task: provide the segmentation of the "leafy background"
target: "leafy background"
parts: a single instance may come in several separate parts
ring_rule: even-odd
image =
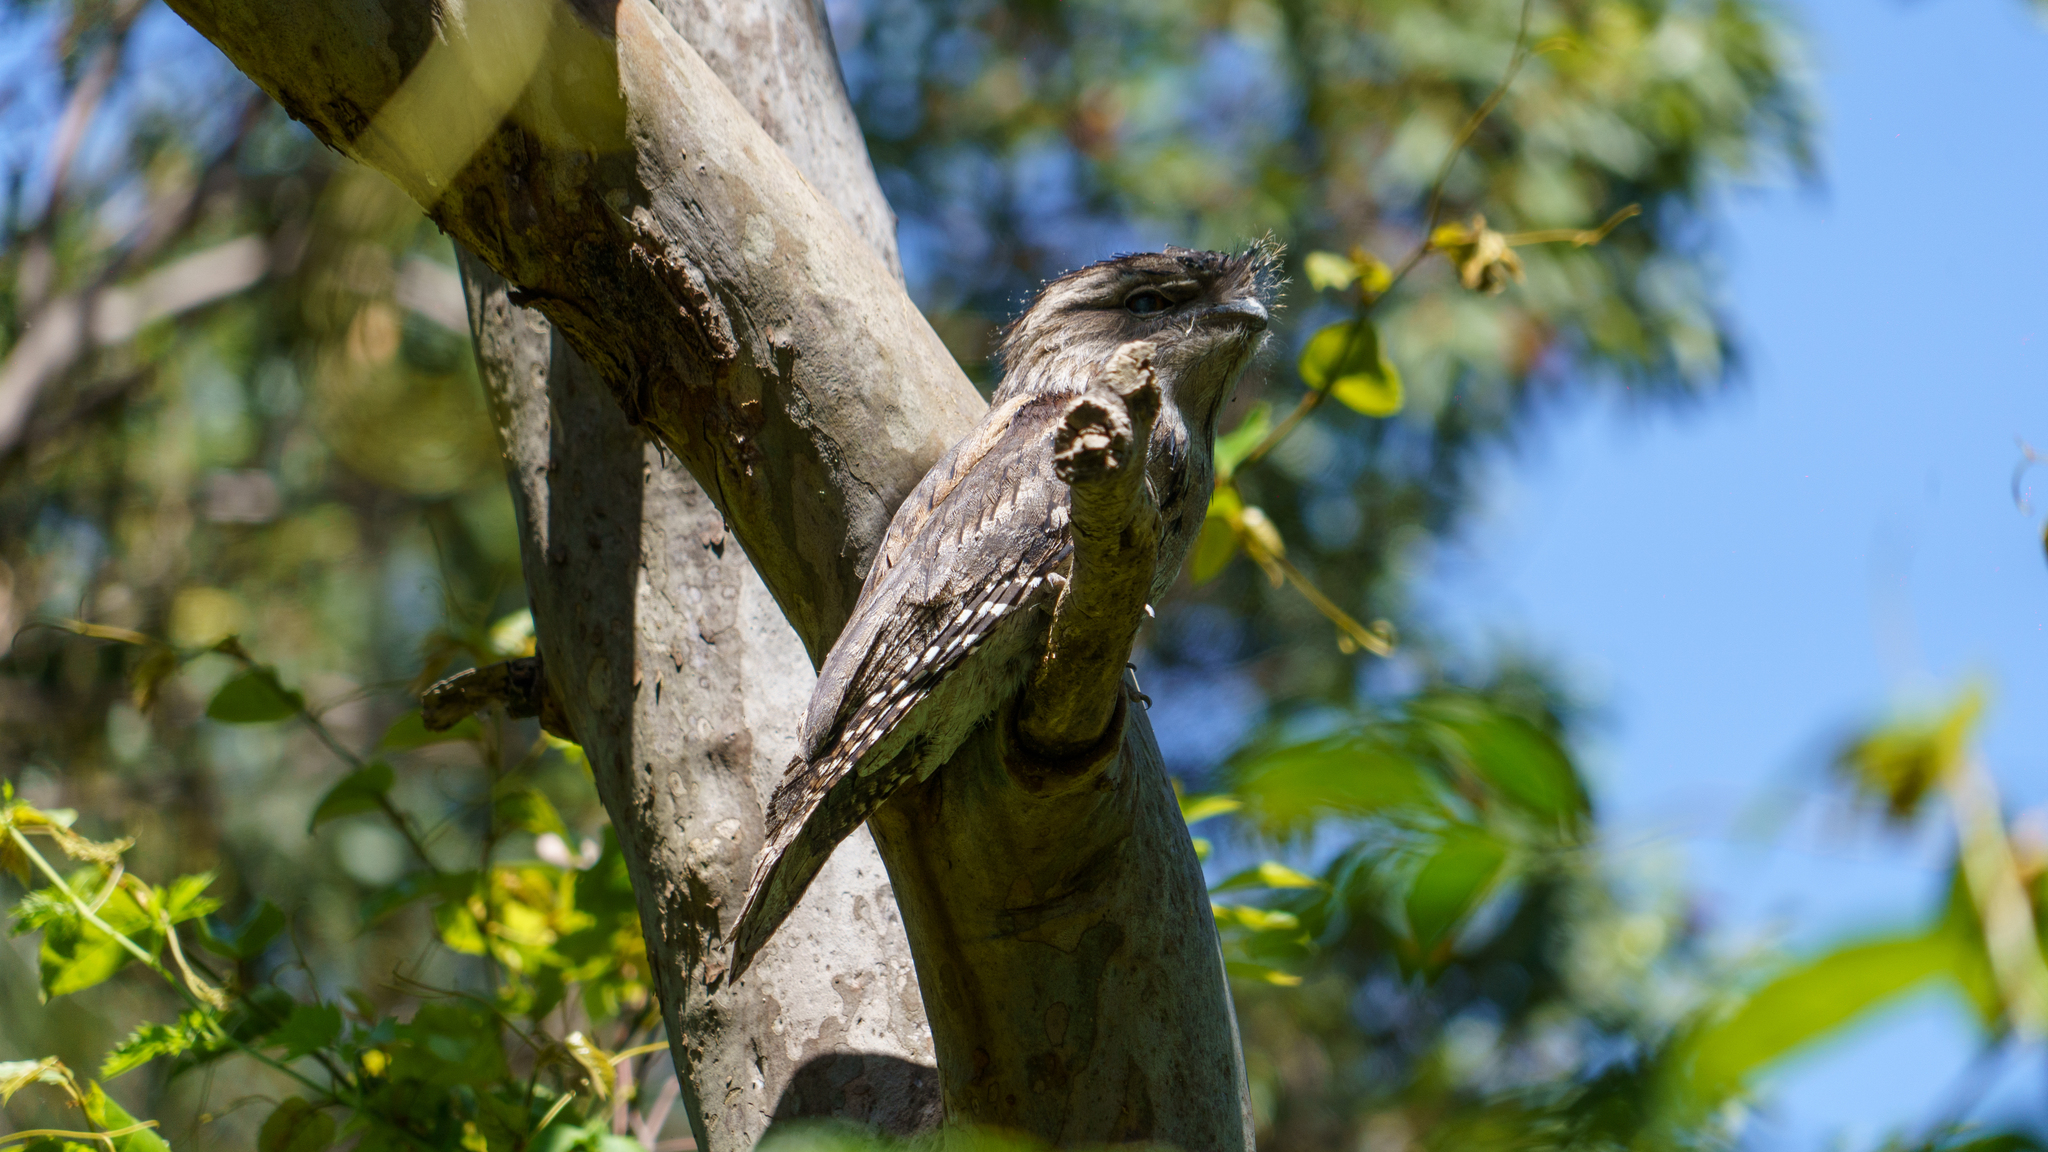
[[[17,636],[0,677],[0,753],[26,813],[74,808],[86,836],[135,838],[126,873],[160,884],[213,871],[214,915],[177,928],[235,996],[193,1035],[231,1035],[317,1082],[292,1085],[234,1055],[178,1076],[179,1052],[109,1081],[112,1096],[180,1142],[315,1148],[342,1127],[513,1147],[556,1106],[548,1144],[681,1140],[656,1054],[609,1100],[570,1036],[630,1052],[645,994],[585,981],[636,943],[606,912],[602,820],[573,752],[493,719],[460,741],[410,747],[407,690],[437,670],[522,651],[528,642],[507,507],[439,240],[391,190],[319,151],[160,6],[9,3],[0,30],[8,219],[1,282],[11,365],[32,345],[22,323],[96,283],[163,310],[167,285],[214,285],[213,302],[119,333],[53,372],[0,465],[6,629],[72,617],[138,635],[31,628]],[[1721,270],[1731,189],[1816,180],[1815,105],[1801,36],[1784,13],[1751,3],[1534,5],[1526,66],[1443,180],[1443,221],[1517,231],[1594,226],[1630,204],[1643,209],[1599,245],[1520,247],[1526,277],[1499,295],[1472,292],[1434,255],[1370,312],[1403,388],[1399,413],[1328,403],[1235,481],[1266,527],[1231,524],[1224,545],[1270,542],[1344,615],[1399,631],[1393,660],[1346,650],[1328,615],[1242,554],[1163,608],[1144,665],[1210,863],[1243,1016],[1263,1139],[1285,1148],[1767,1142],[1775,1058],[1916,987],[1949,985],[1998,1060],[2039,1050],[2003,1041],[2015,1016],[1953,884],[1923,885],[1894,917],[1791,938],[1715,922],[1681,863],[1610,820],[1580,758],[1611,730],[1583,679],[1483,633],[1502,616],[1458,606],[1476,583],[1444,562],[1499,530],[1499,493],[1562,414],[1612,405],[1645,443],[1724,411],[1744,348]],[[901,228],[911,287],[957,355],[985,381],[990,333],[1046,275],[1121,248],[1273,235],[1291,245],[1294,277],[1279,348],[1232,411],[1278,419],[1304,394],[1294,361],[1312,335],[1364,305],[1357,287],[1320,289],[1306,254],[1362,249],[1396,264],[1426,238],[1430,182],[1514,53],[1519,5],[1418,0],[1395,3],[955,4],[876,0],[831,6],[848,79]],[[37,1004],[37,968],[64,939],[105,944],[33,898],[0,976],[0,1060],[57,1054],[84,1078],[143,1020],[183,1026],[167,984],[135,966],[84,993]],[[1832,797],[1839,824],[1895,855],[1848,797],[1905,802],[1878,759],[1830,756],[1850,721],[1883,703],[1814,697],[1791,798]],[[1929,787],[1911,814],[1922,867],[1940,876],[1953,858],[1945,785],[1974,779],[1958,743],[1922,756]],[[1958,1143],[1947,1101],[1857,1133],[1862,1142]],[[62,1085],[37,1084],[8,1105],[18,1127],[65,1117]],[[2024,266],[2027,238],[1973,246]],[[2040,884],[2022,825],[2014,877]]]

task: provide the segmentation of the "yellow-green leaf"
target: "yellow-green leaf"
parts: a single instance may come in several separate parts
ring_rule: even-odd
[[[1216,438],[1214,455],[1218,477],[1227,479],[1243,459],[1268,436],[1271,430],[1271,404],[1261,401],[1250,408],[1233,430]]]
[[[1310,251],[1304,259],[1304,273],[1310,284],[1318,290],[1338,290],[1347,287],[1359,278],[1359,269],[1351,259],[1339,254],[1325,251]]]
[[[1294,987],[1301,984],[1302,977],[1267,966],[1244,961],[1231,960],[1226,962],[1226,970],[1229,976],[1237,979],[1283,987]]]
[[[1218,576],[1235,555],[1238,545],[1238,534],[1234,522],[1241,514],[1242,504],[1234,488],[1220,486],[1213,495],[1194,550],[1191,568],[1191,580],[1198,585]]]
[[[87,1118],[103,1130],[114,1131],[136,1128],[138,1121],[117,1103],[107,1097],[99,1084],[91,1082],[82,1102],[82,1108]],[[143,1128],[112,1139],[113,1152],[170,1152],[170,1145],[150,1128]]]
[[[1236,811],[1243,806],[1242,801],[1235,797],[1224,793],[1211,793],[1180,797],[1179,802],[1184,822],[1191,824],[1216,816]]]
[[[1322,887],[1320,882],[1300,872],[1274,861],[1264,861],[1232,876],[1211,888],[1211,892],[1219,892],[1257,888],[1280,889],[1305,889]]]
[[[1710,1101],[1737,1090],[1749,1074],[1933,977],[1950,972],[1960,957],[1953,940],[1938,932],[1914,937],[1884,939],[1842,948],[1783,975],[1758,990],[1736,1011],[1692,1038],[1691,1065],[1693,1086]]]
[[[1312,388],[1327,388],[1332,397],[1367,416],[1384,417],[1397,413],[1405,402],[1400,375],[1384,354],[1376,328],[1369,320],[1357,319],[1327,326],[1310,339],[1297,365],[1302,378]]]
[[[1295,914],[1282,910],[1269,910],[1246,905],[1212,903],[1212,914],[1219,925],[1243,927],[1252,931],[1290,931],[1300,928],[1299,918]]]

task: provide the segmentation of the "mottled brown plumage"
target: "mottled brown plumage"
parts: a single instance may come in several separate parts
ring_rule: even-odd
[[[731,932],[736,979],[838,844],[898,787],[943,765],[974,728],[1012,703],[1044,645],[1054,591],[1068,571],[1072,549],[1067,485],[1054,473],[1054,436],[1074,401],[1125,345],[1144,340],[1163,401],[1144,459],[1148,488],[1161,517],[1161,538],[1152,591],[1155,600],[1173,583],[1202,523],[1214,478],[1212,452],[1217,412],[1261,342],[1274,289],[1274,250],[1264,245],[1236,255],[1178,249],[1121,256],[1053,280],[1005,334],[1000,350],[1006,374],[983,421],[932,468],[895,514],[850,620],[824,663],[800,736],[799,752],[769,804],[767,834],[743,913]]]

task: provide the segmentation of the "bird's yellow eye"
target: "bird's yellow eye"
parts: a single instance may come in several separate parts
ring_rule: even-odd
[[[1139,289],[1125,298],[1124,305],[1131,313],[1142,316],[1156,314],[1170,309],[1173,305],[1162,293],[1154,289]]]

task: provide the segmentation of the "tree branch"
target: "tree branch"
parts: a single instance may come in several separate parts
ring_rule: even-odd
[[[1033,762],[1031,775],[1040,779],[1082,773],[1116,751],[1120,738],[1104,739],[1112,720],[1120,716],[1121,681],[1151,590],[1160,535],[1159,515],[1145,484],[1148,447],[1161,399],[1151,361],[1152,344],[1138,341],[1120,348],[1084,394],[1074,399],[1055,438],[1055,472],[1069,484],[1074,550],[1071,574],[1056,603],[1047,649],[1018,703],[1019,752]]]
[[[515,719],[538,718],[543,731],[574,743],[578,740],[561,705],[551,690],[542,658],[538,655],[465,670],[431,685],[421,696],[422,722],[431,731],[445,731],[469,716],[496,704],[504,704],[508,716]]]
[[[787,740],[808,683],[736,625],[763,607],[746,599],[755,572],[816,663],[839,634],[896,504],[985,407],[892,273],[648,0],[617,0],[600,18],[541,5],[546,35],[463,26],[461,10],[404,0],[170,0],[174,7],[325,141],[391,175],[494,274],[466,267],[481,350],[519,507],[540,647],[625,844],[693,1119],[759,1131],[758,1069],[785,1076],[791,1051],[889,1048],[867,1030],[905,1037],[904,971],[890,966],[881,901],[821,902],[807,928],[793,915],[770,944],[790,957],[724,984],[705,953],[759,843],[767,739]],[[1004,764],[1002,726],[989,726],[959,757],[871,818],[909,934],[950,1118],[1005,1125],[1068,1143],[1153,1139],[1204,1150],[1250,1147],[1250,1111],[1220,952],[1198,864],[1140,712],[1095,787],[1041,797],[1021,789]],[[850,895],[865,881],[850,837],[813,890]],[[711,499],[690,506],[680,473],[625,422],[654,431]],[[536,58],[464,48],[471,33],[541,47]],[[531,346],[545,341],[519,304],[544,312],[560,339],[541,362]],[[435,143],[475,138],[454,162]],[[745,550],[711,548],[728,526]],[[513,355],[483,341],[493,332],[519,346]],[[692,628],[712,645],[678,651]],[[597,418],[593,389],[617,402]]]

